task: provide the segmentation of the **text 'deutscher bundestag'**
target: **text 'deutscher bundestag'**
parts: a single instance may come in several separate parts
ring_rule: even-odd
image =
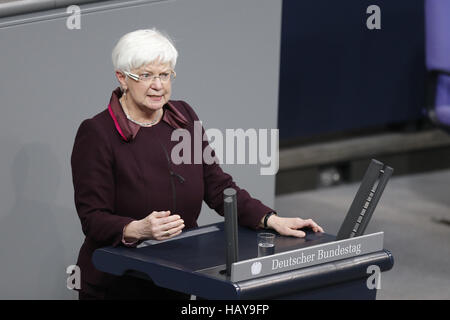
[[[268,256],[241,261],[232,264],[231,275],[231,281],[236,282],[265,276],[325,263],[367,254],[383,250],[383,232],[379,232],[373,234],[365,235],[348,239],[332,242],[284,252]]]

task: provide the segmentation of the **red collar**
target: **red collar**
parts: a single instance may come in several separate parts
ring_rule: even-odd
[[[109,113],[114,122],[116,129],[122,138],[124,140],[128,142],[135,138],[140,128],[140,126],[128,120],[123,110],[119,100],[122,95],[121,87],[117,87],[112,93],[110,101],[108,108]],[[174,105],[171,101],[170,101],[163,106],[164,112],[163,117],[161,121],[165,121],[168,124],[175,129],[181,128],[185,126],[188,122],[182,114]]]

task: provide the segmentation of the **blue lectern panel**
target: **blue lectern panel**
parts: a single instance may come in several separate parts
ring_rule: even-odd
[[[225,237],[222,223],[213,225],[215,231],[149,245],[140,248],[108,247],[96,250],[93,257],[94,264],[99,270],[117,275],[138,273],[146,275],[154,281],[157,285],[211,299],[235,299],[274,298],[269,294],[274,293],[279,297],[286,293],[290,293],[314,286],[315,283],[337,283],[349,279],[355,279],[366,276],[364,266],[369,263],[381,265],[381,270],[388,270],[393,266],[393,260],[389,253],[382,251],[363,258],[348,259],[331,264],[327,267],[323,265],[286,272],[279,274],[235,283],[231,282],[221,270],[225,269]],[[287,251],[328,242],[334,241],[335,237],[327,234],[317,234],[308,230],[305,238],[284,237],[277,235],[275,243],[276,247],[275,253]],[[257,257],[256,231],[240,227],[238,235],[239,239],[239,260],[245,260]],[[331,275],[331,270],[340,270],[339,274]],[[355,266],[354,271],[350,270]]]

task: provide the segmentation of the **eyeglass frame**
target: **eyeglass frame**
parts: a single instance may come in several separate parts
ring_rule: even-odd
[[[152,83],[157,77],[162,83],[166,83],[170,80],[174,80],[176,77],[176,73],[174,70],[170,70],[169,78],[166,80],[162,80],[161,78],[161,74],[157,75],[150,76],[149,83]],[[124,74],[130,78],[138,82],[140,81],[145,82],[147,81],[140,78],[143,75],[138,75],[130,72],[124,71],[123,72]],[[173,74],[173,79],[171,79],[171,75]]]

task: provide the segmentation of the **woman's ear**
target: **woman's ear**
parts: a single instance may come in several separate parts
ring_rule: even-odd
[[[126,77],[122,72],[118,71],[115,72],[116,77],[118,80],[123,91],[126,91],[127,89],[127,84]]]

